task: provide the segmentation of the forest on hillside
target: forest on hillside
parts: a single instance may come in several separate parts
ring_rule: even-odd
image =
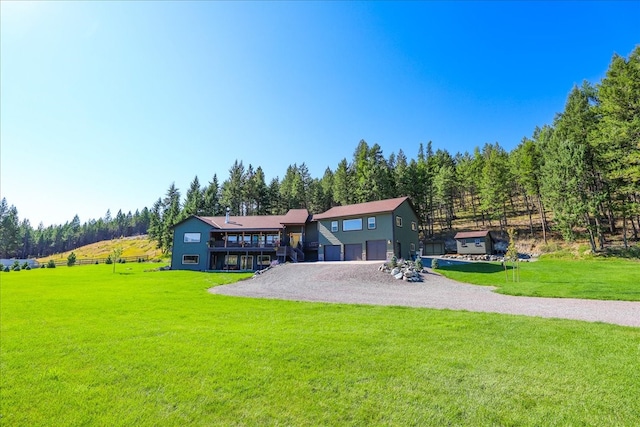
[[[418,145],[415,158],[400,150],[385,157],[380,145],[359,141],[351,159],[343,158],[334,169],[327,167],[322,177],[312,177],[305,163],[289,165],[282,179],[276,177],[267,183],[263,169],[236,160],[224,181],[220,182],[217,173],[203,186],[195,176],[182,199],[181,191],[173,184],[152,206],[134,214],[119,212],[115,219],[107,217],[80,225],[76,218],[63,226],[39,227],[34,230],[27,221],[19,222],[17,210],[3,199],[0,209],[0,256],[43,256],[102,238],[148,233],[166,253],[171,250],[172,226],[190,215],[221,216],[229,206],[232,215],[255,215],[282,214],[293,208],[305,208],[315,214],[334,206],[405,196],[410,196],[419,217],[422,240],[453,230],[455,220],[463,218],[475,226],[508,229],[510,218],[525,216],[530,234],[539,234],[546,241],[547,232],[553,230],[568,242],[585,235],[593,252],[604,249],[612,237],[620,237],[625,248],[637,241],[640,228],[640,45],[626,58],[614,54],[604,79],[595,84],[584,82],[570,91],[563,111],[557,114],[552,124],[537,127],[511,151],[505,150],[498,142],[485,144],[470,151],[453,154],[444,149],[433,150],[432,142]]]

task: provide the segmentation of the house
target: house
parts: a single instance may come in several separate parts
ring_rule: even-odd
[[[308,261],[370,260],[387,260],[395,254],[398,258],[413,258],[418,250],[418,237],[417,216],[413,207],[407,197],[338,207],[312,217],[306,209],[291,209],[284,215],[254,216],[220,216],[214,217],[192,216],[175,225],[171,265],[173,269],[201,271],[224,270],[258,270],[268,267],[274,260],[295,262]]]
[[[192,216],[175,225],[174,232],[171,264],[173,269],[202,271],[211,270],[259,270],[267,267],[280,256],[282,260],[289,259],[297,262],[305,259],[303,248],[306,240],[306,225],[309,219],[309,212],[305,209],[290,210],[286,215],[254,216],[227,216],[210,217]]]
[[[480,231],[459,232],[454,237],[457,244],[457,252],[462,255],[469,254],[477,255],[478,254],[492,254],[494,251],[494,245],[495,241],[488,230],[484,230]]]
[[[318,246],[318,259],[322,261],[361,260],[384,260],[389,259],[394,255],[398,258],[410,259],[416,256],[419,244],[417,215],[408,197],[397,198],[350,205],[334,207],[323,213],[313,216],[312,222],[317,224]]]

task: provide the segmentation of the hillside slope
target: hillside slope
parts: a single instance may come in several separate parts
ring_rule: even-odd
[[[66,259],[71,252],[75,253],[78,260],[85,259],[106,258],[114,249],[118,247],[122,248],[122,257],[142,257],[147,256],[151,259],[161,258],[162,254],[161,250],[156,248],[156,242],[149,239],[147,235],[142,235],[102,241],[88,245],[69,251],[37,259],[40,262],[46,262],[51,259],[55,260],[62,259]]]

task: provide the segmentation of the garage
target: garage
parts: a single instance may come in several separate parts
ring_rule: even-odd
[[[356,244],[346,244],[344,245],[345,249],[345,261],[360,260],[362,260],[362,245],[363,244],[360,243]]]
[[[387,244],[386,240],[373,240],[369,241],[366,241],[366,260],[386,260],[386,254]]]
[[[341,247],[338,245],[325,245],[324,248],[324,260],[327,261],[340,261],[341,259]]]

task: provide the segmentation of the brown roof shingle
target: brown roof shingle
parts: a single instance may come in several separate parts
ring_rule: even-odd
[[[336,206],[321,214],[313,215],[313,220],[327,219],[331,218],[355,216],[360,215],[391,212],[398,208],[408,197],[397,198],[350,205],[340,206]]]
[[[454,237],[454,239],[458,239],[475,238],[486,237],[491,232],[487,230],[482,230],[480,231],[476,231],[458,232]]]
[[[285,216],[283,215],[272,215],[268,216],[231,216],[228,223],[225,223],[225,216],[209,217],[197,217],[201,220],[218,229],[231,231],[254,230],[277,230],[282,228],[282,221]]]

